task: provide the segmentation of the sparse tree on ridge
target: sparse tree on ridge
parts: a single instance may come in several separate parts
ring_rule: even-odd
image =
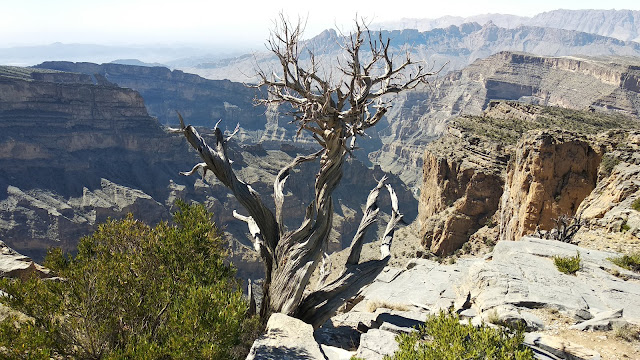
[[[217,126],[210,144],[191,126],[185,126],[183,118],[179,115],[181,128],[172,131],[182,133],[204,161],[182,175],[192,175],[201,169],[205,173],[210,171],[229,189],[246,210],[248,217],[234,212],[234,216],[247,223],[256,250],[264,262],[266,273],[263,285],[263,299],[260,313],[264,320],[273,312],[281,312],[301,319],[318,328],[347,300],[378,275],[390,259],[390,248],[395,229],[402,220],[396,195],[390,185],[386,185],[392,204],[392,212],[380,245],[381,259],[359,262],[365,232],[375,221],[379,210],[375,201],[387,178],[382,178],[368,196],[363,217],[349,248],[343,272],[333,282],[320,284],[314,292],[305,292],[311,275],[322,259],[328,242],[333,218],[332,194],[342,178],[345,159],[355,148],[356,137],[365,135],[365,131],[379,122],[391,106],[387,95],[401,92],[427,83],[427,78],[433,74],[421,62],[414,62],[408,55],[396,60],[389,52],[390,40],[371,32],[362,21],[356,21],[355,30],[343,41],[344,61],[338,68],[338,79],[330,79],[321,74],[313,52],[305,48],[301,38],[303,27],[299,21],[295,26],[281,15],[267,43],[267,47],[277,58],[281,66],[279,71],[269,72],[258,69],[259,87],[268,89],[268,97],[258,101],[266,105],[288,104],[293,110],[293,117],[299,132],[308,131],[320,146],[320,150],[307,156],[299,156],[279,172],[274,182],[275,214],[266,206],[256,191],[235,176],[227,151],[227,145],[234,133],[226,138]],[[318,160],[320,165],[315,179],[315,197],[307,207],[304,219],[298,229],[290,230],[285,227],[283,219],[284,187],[292,169],[300,164]],[[301,62],[301,54],[308,55],[308,60]]]

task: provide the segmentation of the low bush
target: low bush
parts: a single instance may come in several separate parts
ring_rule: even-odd
[[[640,212],[640,197],[636,199],[632,204],[632,208],[635,210]]]
[[[458,314],[441,311],[439,315],[430,317],[416,332],[398,335],[399,349],[392,357],[386,356],[385,360],[430,360],[487,359],[500,360],[505,359],[525,360],[534,359],[532,350],[523,345],[524,334],[522,330],[513,330],[505,328],[491,328],[485,325],[476,328],[470,324],[461,324]]]
[[[15,318],[4,319],[0,327],[0,357],[40,359],[59,358],[103,359],[168,359],[173,358],[206,359],[243,359],[258,328],[257,318],[248,315],[248,305],[243,295],[233,267],[224,263],[223,239],[203,206],[189,206],[180,202],[178,211],[174,217],[175,226],[162,223],[152,228],[130,217],[117,221],[108,220],[91,236],[80,239],[77,256],[66,256],[59,250],[53,250],[46,256],[45,265],[63,280],[42,280],[34,277],[26,281],[2,279],[0,289],[9,295],[0,299],[3,303],[29,316],[33,319],[15,326]]]
[[[576,256],[571,256],[565,257],[555,256],[553,257],[554,263],[557,269],[561,272],[566,274],[573,275],[581,268],[581,261],[579,251]]]
[[[619,257],[613,258],[608,258],[611,262],[621,267],[631,271],[640,272],[640,252],[636,252],[628,255],[623,255]]]

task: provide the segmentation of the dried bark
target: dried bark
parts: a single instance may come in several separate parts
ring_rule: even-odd
[[[234,212],[234,217],[247,223],[256,250],[264,261],[266,277],[263,283],[263,298],[260,313],[264,320],[273,312],[280,312],[300,318],[316,327],[322,325],[343,303],[376,277],[389,260],[394,230],[402,220],[396,195],[389,185],[386,186],[392,200],[392,215],[382,239],[380,259],[359,263],[364,234],[375,221],[379,211],[376,200],[386,178],[381,179],[369,195],[363,218],[351,244],[344,270],[337,279],[309,293],[305,293],[311,275],[323,258],[333,221],[333,204],[331,195],[340,182],[346,157],[355,147],[356,136],[364,136],[366,129],[377,124],[391,106],[385,96],[413,88],[427,82],[427,77],[433,74],[427,71],[422,63],[413,62],[408,56],[396,67],[389,53],[390,42],[379,35],[377,39],[362,23],[356,21],[356,31],[350,35],[344,48],[348,61],[340,70],[340,79],[324,79],[320,76],[313,52],[309,52],[310,56],[309,66],[305,67],[300,61],[302,27],[299,22],[295,27],[281,16],[280,22],[268,43],[268,47],[281,63],[281,73],[258,71],[260,82],[257,87],[267,87],[269,96],[258,102],[266,105],[289,104],[293,109],[294,122],[299,126],[298,132],[310,131],[321,148],[317,153],[298,157],[279,172],[274,183],[275,214],[264,205],[259,196],[251,187],[237,178],[231,167],[226,148],[228,141],[217,126],[214,132],[214,143],[211,148],[192,126],[186,126],[179,114],[181,128],[172,131],[182,133],[204,161],[183,175],[191,175],[199,169],[212,172],[229,189],[247,211],[248,217]],[[320,165],[315,181],[315,197],[307,207],[304,219],[297,229],[290,231],[284,226],[282,211],[284,200],[283,189],[292,169],[304,162],[315,161],[319,158]],[[368,61],[361,61],[364,45]]]

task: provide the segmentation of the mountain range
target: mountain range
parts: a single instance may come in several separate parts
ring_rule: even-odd
[[[529,26],[544,27],[585,32],[618,39],[625,41],[640,41],[640,11],[628,10],[572,10],[561,9],[540,13],[532,17],[501,14],[485,14],[467,17],[451,16],[446,16],[434,19],[406,18],[397,21],[379,22],[371,25],[372,29],[394,30],[405,29],[415,29],[422,32],[432,30],[436,28],[446,28],[452,25],[459,26],[465,23],[476,22],[480,24],[491,22],[500,27],[512,29],[522,26]]]

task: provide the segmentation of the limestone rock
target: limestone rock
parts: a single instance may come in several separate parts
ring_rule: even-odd
[[[395,340],[396,334],[392,332],[376,329],[372,329],[362,335],[359,348],[355,356],[369,360],[382,360],[385,355],[391,355],[398,350],[398,342]]]
[[[312,360],[324,360],[325,358],[318,343],[314,339],[312,326],[299,320],[280,313],[273,313],[268,321],[265,334],[258,338],[254,343],[246,360],[270,360],[274,359],[291,360],[305,359]]]
[[[599,140],[613,148],[604,155],[608,162],[615,164],[608,175],[601,170],[601,179],[592,193],[584,199],[577,211],[587,223],[584,231],[603,230],[609,233],[619,233],[623,230],[636,238],[640,238],[640,211],[633,210],[633,202],[640,198],[640,131],[619,132],[611,131],[601,135]],[[612,143],[612,138],[617,140]]]
[[[589,330],[610,330],[616,327],[620,327],[628,323],[622,318],[623,314],[623,309],[615,309],[617,310],[606,311],[596,314],[593,318],[583,322],[574,325],[569,328],[573,329],[582,330],[582,331]]]
[[[355,354],[355,352],[348,351],[341,348],[329,346],[321,344],[321,349],[327,360],[350,360]]]
[[[583,320],[604,311],[623,308],[626,320],[640,323],[640,307],[636,299],[640,297],[640,283],[636,280],[623,280],[630,272],[626,272],[610,262],[607,258],[616,257],[616,253],[592,250],[557,241],[525,237],[520,242],[499,241],[490,257],[484,259],[478,258],[460,259],[454,264],[441,264],[423,259],[414,260],[415,264],[403,272],[390,283],[374,282],[361,290],[361,295],[365,298],[354,309],[369,301],[379,301],[406,305],[422,311],[426,308],[433,313],[452,305],[464,303],[467,298],[471,308],[480,313],[502,306],[506,306],[520,313],[539,308],[555,309],[568,316]],[[580,252],[582,269],[574,276],[562,274],[553,265],[553,256],[572,256]],[[620,276],[613,276],[616,270]]]
[[[497,210],[503,186],[502,172],[505,167],[508,156],[499,144],[484,143],[480,144],[479,139],[462,139],[449,135],[427,146],[424,156],[423,179],[419,207],[419,217],[424,246],[437,255],[451,254],[469,240],[470,236],[487,223]]]
[[[500,240],[515,240],[524,235],[532,234],[536,229],[549,230],[554,226],[553,219],[563,215],[571,216],[575,214],[580,204],[596,187],[598,170],[603,151],[594,146],[584,137],[557,131],[536,131],[525,136],[518,144],[514,160],[509,166],[503,195],[500,206]]]
[[[0,241],[0,278],[4,277],[26,279],[33,274],[35,274],[39,277],[49,277],[50,270],[36,263],[28,257],[18,253],[4,244],[4,242]]]
[[[557,337],[533,333],[529,333],[525,335],[524,344],[547,351],[561,359],[590,360],[600,360],[601,358],[599,353],[581,346],[567,341]]]

